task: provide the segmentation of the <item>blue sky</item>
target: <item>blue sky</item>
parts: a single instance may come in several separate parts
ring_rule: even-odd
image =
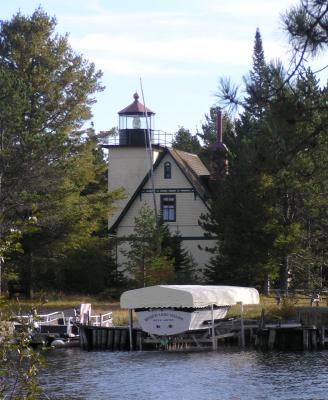
[[[258,25],[261,32],[267,61],[279,57],[284,60],[288,59],[287,39],[283,33],[279,15],[298,1],[294,0],[126,0],[12,0],[1,4],[1,19],[9,19],[20,10],[24,14],[30,14],[40,5],[49,15],[57,17],[57,31],[61,34],[69,33],[69,43],[77,53],[81,53],[103,71],[103,83],[106,87],[105,91],[97,95],[98,102],[93,108],[95,130],[107,130],[118,124],[117,112],[132,102],[132,95],[137,89],[140,93],[139,77],[142,77],[146,105],[156,112],[156,128],[169,132],[176,132],[181,125],[194,132],[201,127],[205,115],[216,102],[215,94],[220,77],[231,77],[234,82],[240,83],[243,75],[251,68],[255,29]]]

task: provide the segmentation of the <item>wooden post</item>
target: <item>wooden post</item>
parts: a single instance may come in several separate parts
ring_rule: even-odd
[[[273,350],[275,344],[276,334],[276,330],[275,328],[271,328],[269,331],[269,333],[268,346],[269,350]]]
[[[101,349],[104,350],[107,348],[107,332],[106,328],[102,328],[101,339]]]
[[[108,330],[107,345],[107,349],[109,350],[113,350],[114,333],[114,329],[113,328],[109,328]]]
[[[308,350],[309,348],[309,331],[307,329],[303,329],[303,348],[304,350]]]
[[[92,331],[91,329],[92,335],[92,350],[97,350],[97,345],[98,347],[97,340],[97,332],[95,327],[93,327]]]
[[[315,329],[314,329],[312,330],[311,331],[311,345],[312,349],[317,349],[317,333]]]
[[[143,343],[142,332],[138,330],[137,333],[137,345],[139,346],[139,350],[142,351],[143,349]]]
[[[240,323],[241,327],[240,334],[240,341],[241,347],[245,347],[245,336],[244,321],[243,312],[244,310],[243,306],[243,302],[238,302],[236,303],[240,305]]]
[[[321,328],[321,347],[324,348],[325,346],[325,328],[324,324]]]
[[[217,350],[217,341],[215,335],[214,317],[214,306],[212,303],[211,307],[211,311],[212,327],[211,326],[212,334],[212,341],[213,351]]]
[[[81,326],[80,329],[80,339],[79,337],[80,348],[85,349],[87,349],[87,343],[85,331],[84,326]]]
[[[133,349],[133,343],[132,332],[133,326],[132,311],[134,310],[130,309],[129,310],[129,335],[130,351],[134,350]]]
[[[113,350],[118,350],[120,349],[120,345],[121,329],[119,327],[115,327],[117,328],[114,328],[114,337],[113,346]]]
[[[127,349],[128,345],[128,330],[125,328],[120,328],[121,333],[119,346],[119,350],[122,351]],[[130,349],[131,351],[131,348]]]
[[[264,329],[265,323],[265,312],[263,308],[262,308],[260,320],[259,325],[259,329]]]

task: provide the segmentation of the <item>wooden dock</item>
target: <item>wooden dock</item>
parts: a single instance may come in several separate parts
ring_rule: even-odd
[[[257,331],[255,345],[255,347],[265,350],[313,350],[326,348],[328,341],[328,307],[306,307],[298,309],[297,321],[290,321],[275,323],[266,323],[262,324]]]
[[[80,327],[80,346],[82,349],[90,351],[95,350],[124,351],[130,350],[130,346],[129,329],[127,326],[119,327],[121,326],[114,327],[92,326],[85,325]],[[132,329],[132,346],[136,349],[138,340],[140,341],[139,337],[143,334],[139,329]]]
[[[113,327],[91,326],[85,325],[80,327],[80,347],[85,350],[90,351],[106,350],[111,351],[148,350],[184,351],[210,349],[212,348],[213,344],[212,328],[197,331],[187,332],[183,334],[173,336],[161,337],[147,334],[138,328],[133,328],[131,338],[130,337],[129,327]],[[242,345],[240,320],[231,320],[216,323],[214,340],[216,344],[221,343]],[[259,325],[254,321],[246,323],[244,327],[245,339],[247,344],[255,342],[255,331]]]
[[[263,350],[314,350],[328,347],[328,307],[308,307],[299,309],[297,320],[291,321],[281,321],[277,323],[261,320],[253,320],[229,319],[216,323],[214,329],[214,338],[212,326],[204,330],[188,332],[170,337],[162,337],[149,335],[137,328],[133,328],[130,335],[129,327],[80,326],[80,348],[89,351],[105,351],[155,350],[178,351],[207,350],[216,349],[220,344],[236,345],[241,347],[250,346]]]

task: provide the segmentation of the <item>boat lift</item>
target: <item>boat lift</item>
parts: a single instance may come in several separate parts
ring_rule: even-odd
[[[174,285],[158,285],[127,291],[122,294],[120,300],[121,308],[129,309],[129,326],[130,350],[133,350],[132,332],[133,328],[132,315],[133,309],[136,313],[142,330],[150,335],[155,340],[162,337],[164,343],[170,337],[188,334],[198,345],[200,340],[204,341],[209,329],[213,350],[217,350],[217,342],[219,338],[227,337],[228,333],[218,333],[218,329],[228,310],[233,305],[240,304],[240,329],[241,337],[240,342],[241,346],[245,347],[245,336],[243,312],[244,305],[259,304],[259,292],[253,288],[229,286]],[[194,332],[201,333],[199,340]]]

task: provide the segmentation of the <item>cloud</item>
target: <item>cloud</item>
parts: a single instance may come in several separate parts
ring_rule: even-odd
[[[182,11],[177,7],[170,12],[170,6],[163,10],[149,11],[134,6],[125,12],[101,8],[101,2],[95,0],[93,5],[95,12],[85,15],[62,16],[60,19],[70,25],[75,24],[74,35],[69,38],[73,47],[95,62],[102,69],[118,75],[133,76],[140,70],[144,74],[164,76],[198,75],[200,70],[206,73],[215,68],[227,66],[249,68],[252,62],[253,42],[257,21],[265,22],[267,17],[272,22],[272,14],[283,8],[286,0],[277,0],[274,4],[270,1],[248,0],[236,0],[228,2],[213,0],[187,0],[191,3],[180,1],[191,6]],[[285,56],[285,51],[266,23],[265,28],[269,33],[265,36],[264,47],[267,60]]]
[[[80,38],[70,38],[74,48],[78,49],[84,53],[92,54],[93,61],[97,58],[103,60],[102,64],[108,64],[114,60],[119,65],[120,63],[125,75],[128,71],[127,65],[130,65],[150,63],[146,69],[153,72],[157,69],[153,64],[164,65],[160,68],[165,69],[168,63],[177,63],[181,66],[186,66],[185,71],[190,70],[190,64],[197,65],[248,65],[251,60],[253,43],[247,39],[241,40],[233,39],[219,35],[210,37],[197,37],[195,36],[184,38],[161,40],[157,40],[133,37],[129,36],[118,36],[107,34],[90,34]],[[266,47],[273,58],[282,55],[282,49],[273,42],[269,42]],[[174,67],[169,69],[169,73],[179,72],[182,69]],[[121,68],[117,68],[118,73]]]
[[[59,17],[61,21],[71,24],[87,24],[88,26],[93,25],[99,29],[99,26],[102,25],[106,27],[106,29],[112,29],[116,27],[134,30],[139,27],[141,31],[148,30],[154,27],[161,28],[164,26],[171,27],[180,27],[191,26],[199,19],[198,14],[185,12],[184,13],[170,12],[143,12],[139,11],[133,12],[107,12],[109,11],[100,14],[86,15],[63,15]]]
[[[139,61],[132,59],[113,58],[97,57],[93,57],[93,60],[98,67],[102,70],[114,74],[114,75],[127,76],[139,78],[141,76],[147,76],[166,77],[193,76],[197,74],[197,70],[185,68],[177,66],[169,66],[164,64],[156,63],[151,63]]]
[[[299,3],[299,0],[273,0],[275,1],[261,0],[236,0],[228,2],[219,2],[216,0],[206,0],[206,10],[212,13],[229,14],[232,16],[235,15],[241,15],[244,17],[250,17],[253,19],[259,16],[263,17],[268,17],[272,18],[272,14],[277,14],[277,18],[279,15],[279,11],[283,12],[291,6]],[[199,4],[204,4],[201,0]]]

